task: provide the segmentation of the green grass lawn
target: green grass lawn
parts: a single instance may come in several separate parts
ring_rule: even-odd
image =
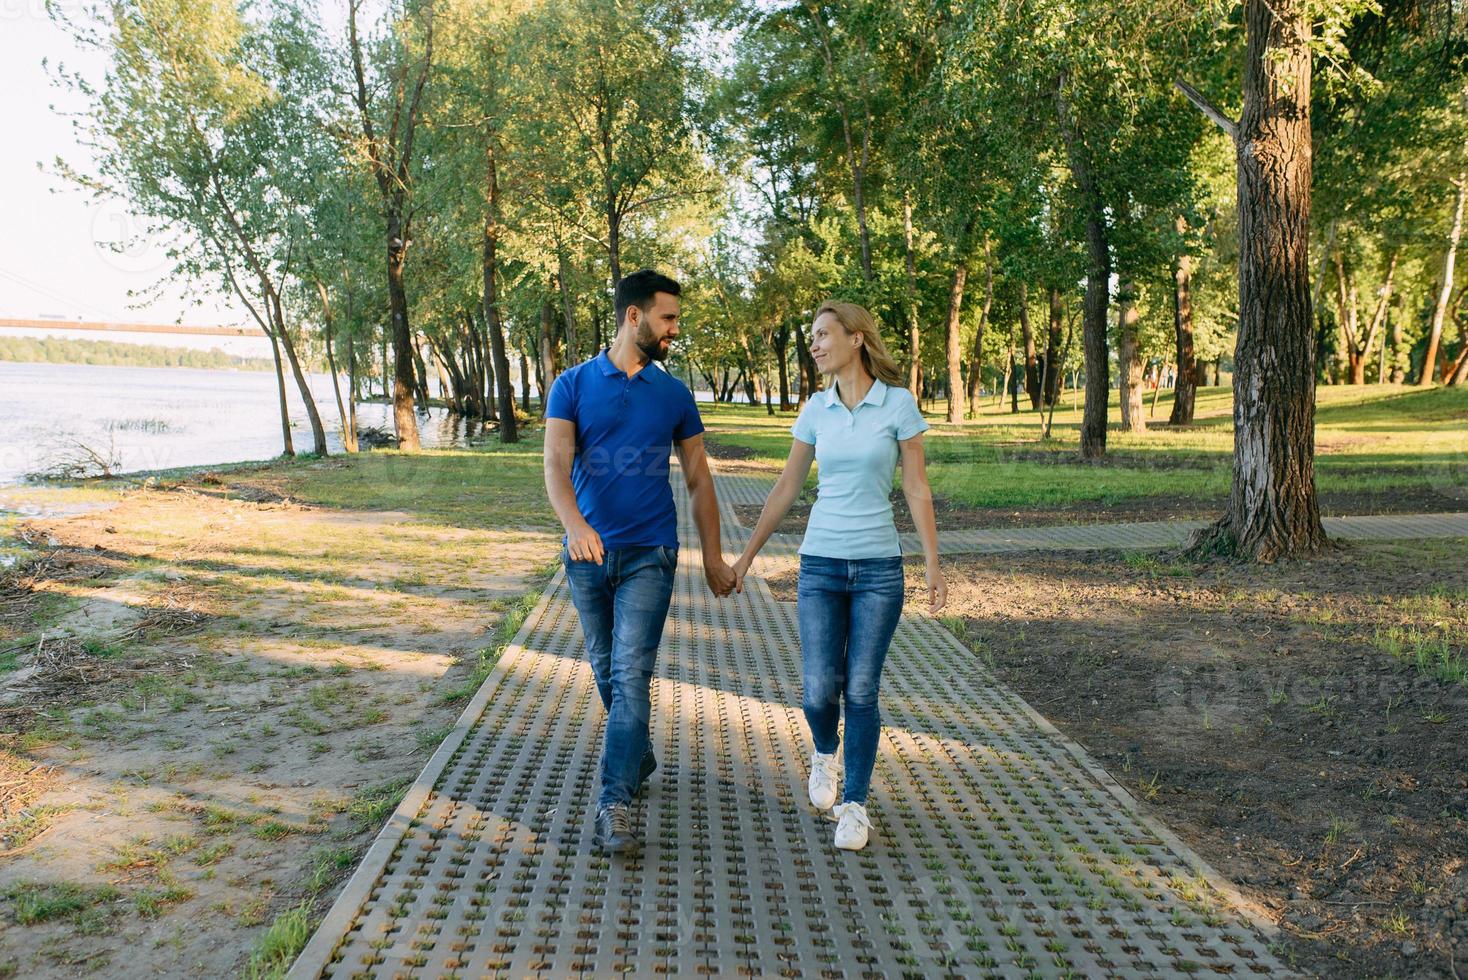
[[[414,522],[467,528],[552,529],[559,527],[544,491],[542,464],[542,429],[521,430],[521,442],[505,445],[493,442],[464,449],[434,449],[415,454],[379,449],[351,456],[343,455],[324,460],[304,460],[294,465],[274,465],[254,471],[228,473],[229,482],[259,487],[304,502],[333,508],[407,512]]]
[[[1067,392],[1056,412],[1051,440],[1042,441],[1040,415],[1027,409],[1015,415],[987,398],[977,419],[953,426],[941,422],[947,404],[940,400],[927,415],[933,426],[926,441],[934,491],[954,502],[973,507],[1060,507],[1091,502],[1109,504],[1159,497],[1215,501],[1227,495],[1230,482],[1232,442],[1232,394],[1228,387],[1199,390],[1195,425],[1176,430],[1163,426],[1138,435],[1114,429],[1108,434],[1108,459],[1100,464],[1082,463],[1077,457],[1080,415]],[[1455,498],[1468,508],[1468,389],[1438,388],[1423,390],[1394,385],[1320,387],[1317,399],[1317,482],[1323,494],[1436,494],[1448,509]],[[702,406],[713,443],[750,449],[757,458],[779,465],[787,454],[792,413],[767,417],[762,406]],[[1164,423],[1171,409],[1171,392],[1162,392],[1151,420]],[[1119,421],[1117,394],[1113,391],[1110,418]]]

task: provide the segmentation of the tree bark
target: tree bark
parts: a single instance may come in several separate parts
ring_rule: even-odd
[[[1018,312],[1024,349],[1024,388],[1030,400],[1032,410],[1038,411],[1041,405],[1041,396],[1037,349],[1029,316],[1027,283],[1020,281],[1019,286]]]
[[[353,453],[359,451],[356,405],[359,399],[359,378],[352,334],[348,333],[346,339],[346,361],[349,385],[349,397],[347,401],[348,419],[347,429],[351,434],[351,444],[348,451]]]
[[[797,356],[801,367],[802,383],[801,404],[820,387],[819,373],[809,349],[802,323],[797,322],[795,339]]]
[[[1084,413],[1080,432],[1080,453],[1083,459],[1098,459],[1105,454],[1109,393],[1109,362],[1107,336],[1111,259],[1104,206],[1092,172],[1088,149],[1084,145],[1065,92],[1066,80],[1063,74],[1057,89],[1058,115],[1066,144],[1070,167],[1084,209],[1088,257],[1086,288],[1083,309],[1083,332],[1084,364],[1087,376]]]
[[[1195,360],[1193,315],[1191,301],[1191,282],[1192,260],[1188,252],[1180,250],[1174,262],[1174,323],[1177,366],[1173,405],[1168,424],[1175,426],[1192,424],[1195,412],[1198,371]],[[1180,216],[1176,220],[1176,228],[1181,236],[1187,229],[1185,219]]]
[[[982,382],[982,364],[983,360],[982,343],[993,303],[994,287],[994,273],[992,256],[989,242],[986,237],[984,244],[985,262],[985,290],[983,304],[980,310],[973,348],[968,386],[969,415],[976,418],[979,410],[979,393]]]
[[[530,410],[530,360],[523,348],[518,348],[520,364],[521,398],[521,410],[528,415]]]
[[[554,383],[557,372],[556,363],[554,320],[555,313],[550,298],[546,296],[542,300],[540,315],[539,354],[537,365],[537,385],[540,392],[540,415],[544,416],[550,386]]]
[[[913,248],[913,234],[910,197],[904,188],[902,199],[906,274],[907,302],[906,306],[909,355],[909,389],[917,399],[920,364],[920,330],[917,313],[915,260]],[[870,281],[870,270],[866,277]]]
[[[578,340],[578,333],[575,315],[575,306],[567,273],[564,251],[558,249],[558,268],[556,277],[562,302],[562,310],[566,333],[566,363],[572,365],[579,363],[581,356]]]
[[[392,347],[394,356],[393,395],[394,424],[401,451],[416,453],[420,448],[414,405],[415,370],[403,273],[407,245],[403,237],[401,214],[397,208],[389,208],[386,258]]]
[[[1308,240],[1311,184],[1311,80],[1310,23],[1301,0],[1243,0],[1243,17],[1247,37],[1242,118],[1235,129],[1239,226],[1239,320],[1233,379],[1235,437],[1232,486],[1226,513],[1219,522],[1198,532],[1190,545],[1195,553],[1224,553],[1264,562],[1312,553],[1328,544],[1320,520],[1313,467],[1315,372]]]
[[[1135,305],[1136,293],[1134,281],[1127,277],[1119,283],[1118,296],[1118,357],[1120,377],[1120,405],[1123,428],[1132,432],[1145,432],[1143,368],[1138,330],[1140,316]]]
[[[320,279],[313,280],[318,292],[322,306],[324,333],[324,345],[341,423],[344,449],[349,453],[356,453],[358,449],[355,434],[355,428],[344,403],[333,348],[334,320],[328,292]],[[350,350],[347,355],[350,361]]]
[[[494,140],[491,135],[486,148],[487,211],[485,219],[482,266],[484,315],[492,351],[493,369],[497,392],[497,410],[500,441],[505,444],[518,442],[518,430],[504,334],[499,312],[497,292],[498,190]]]
[[[1364,383],[1364,364],[1369,360],[1378,335],[1382,336],[1381,352],[1384,359],[1385,347],[1384,325],[1394,286],[1394,276],[1399,256],[1399,250],[1394,249],[1389,258],[1385,279],[1378,296],[1378,300],[1364,340],[1361,356],[1362,364],[1361,383]],[[1384,360],[1378,368],[1378,384],[1383,380]]]
[[[277,382],[279,410],[282,428],[283,448],[283,456],[294,457],[294,453],[285,382],[279,342],[273,330],[266,330],[271,344]]]
[[[1465,198],[1468,194],[1468,173],[1460,173],[1455,183],[1457,193],[1447,252],[1445,258],[1442,285],[1435,307],[1421,374],[1417,382],[1420,387],[1434,382],[1441,339],[1447,307],[1453,292],[1456,254],[1462,233],[1465,205]]]
[[[412,345],[416,382],[416,397],[415,401],[427,411],[430,405],[430,397],[426,365],[422,353],[422,345],[419,339],[415,335]]]
[[[313,438],[313,454],[324,457],[328,455],[328,451],[323,424],[307,381],[301,369],[294,345],[285,327],[284,316],[279,297],[273,290],[267,290],[267,303],[294,379],[305,406]]]
[[[1057,287],[1051,287],[1048,292],[1049,306],[1048,328],[1046,354],[1041,387],[1045,405],[1053,406],[1059,398],[1062,380],[1059,364],[1062,354],[1061,347],[1064,322],[1061,292]]]
[[[950,289],[946,329],[947,378],[950,391],[946,419],[950,423],[960,422],[962,416],[958,394],[962,390],[961,367],[961,348],[960,315],[967,274],[967,261],[961,257],[955,266]],[[982,340],[982,323],[979,328],[979,337],[975,343],[976,353]],[[974,364],[978,363],[976,356]]]
[[[791,401],[788,367],[788,353],[790,329],[788,322],[783,324],[772,333],[772,343],[777,355],[777,359],[780,405],[780,412],[786,412],[793,410],[794,406]]]

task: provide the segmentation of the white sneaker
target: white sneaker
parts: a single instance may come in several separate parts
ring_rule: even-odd
[[[863,849],[867,843],[871,824],[864,805],[856,802],[848,802],[835,807],[833,812],[838,816],[839,821],[835,834],[834,843],[837,848],[856,851]]]
[[[809,797],[813,805],[822,810],[829,809],[835,804],[837,797],[837,760],[835,754],[823,754],[815,752],[812,758],[808,787]]]

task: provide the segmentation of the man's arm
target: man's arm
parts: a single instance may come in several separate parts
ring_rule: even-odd
[[[732,568],[725,562],[722,551],[718,506],[713,480],[708,466],[702,433],[675,443],[675,447],[691,499],[693,516],[699,535],[706,579],[712,591],[719,596],[726,596],[735,589],[735,578]]]
[[[567,548],[572,559],[591,560],[602,565],[604,553],[602,541],[597,533],[587,522],[578,507],[570,475],[576,449],[576,428],[574,422],[558,418],[547,418],[543,453],[545,485],[549,501],[567,533]]]

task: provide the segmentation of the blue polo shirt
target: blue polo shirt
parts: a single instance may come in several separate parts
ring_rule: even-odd
[[[677,548],[677,517],[669,479],[671,446],[705,431],[692,394],[683,383],[652,362],[630,378],[602,351],[597,357],[565,371],[554,383],[547,402],[546,417],[568,420],[576,426],[576,449],[571,476],[579,509],[607,549],[658,546]]]
[[[818,472],[817,499],[810,514],[799,554],[851,560],[895,556],[902,554],[889,497],[899,453],[898,443],[914,437],[929,428],[910,392],[875,379],[869,391],[852,411],[840,399],[835,385],[810,397],[791,430],[794,438],[814,446]]]

